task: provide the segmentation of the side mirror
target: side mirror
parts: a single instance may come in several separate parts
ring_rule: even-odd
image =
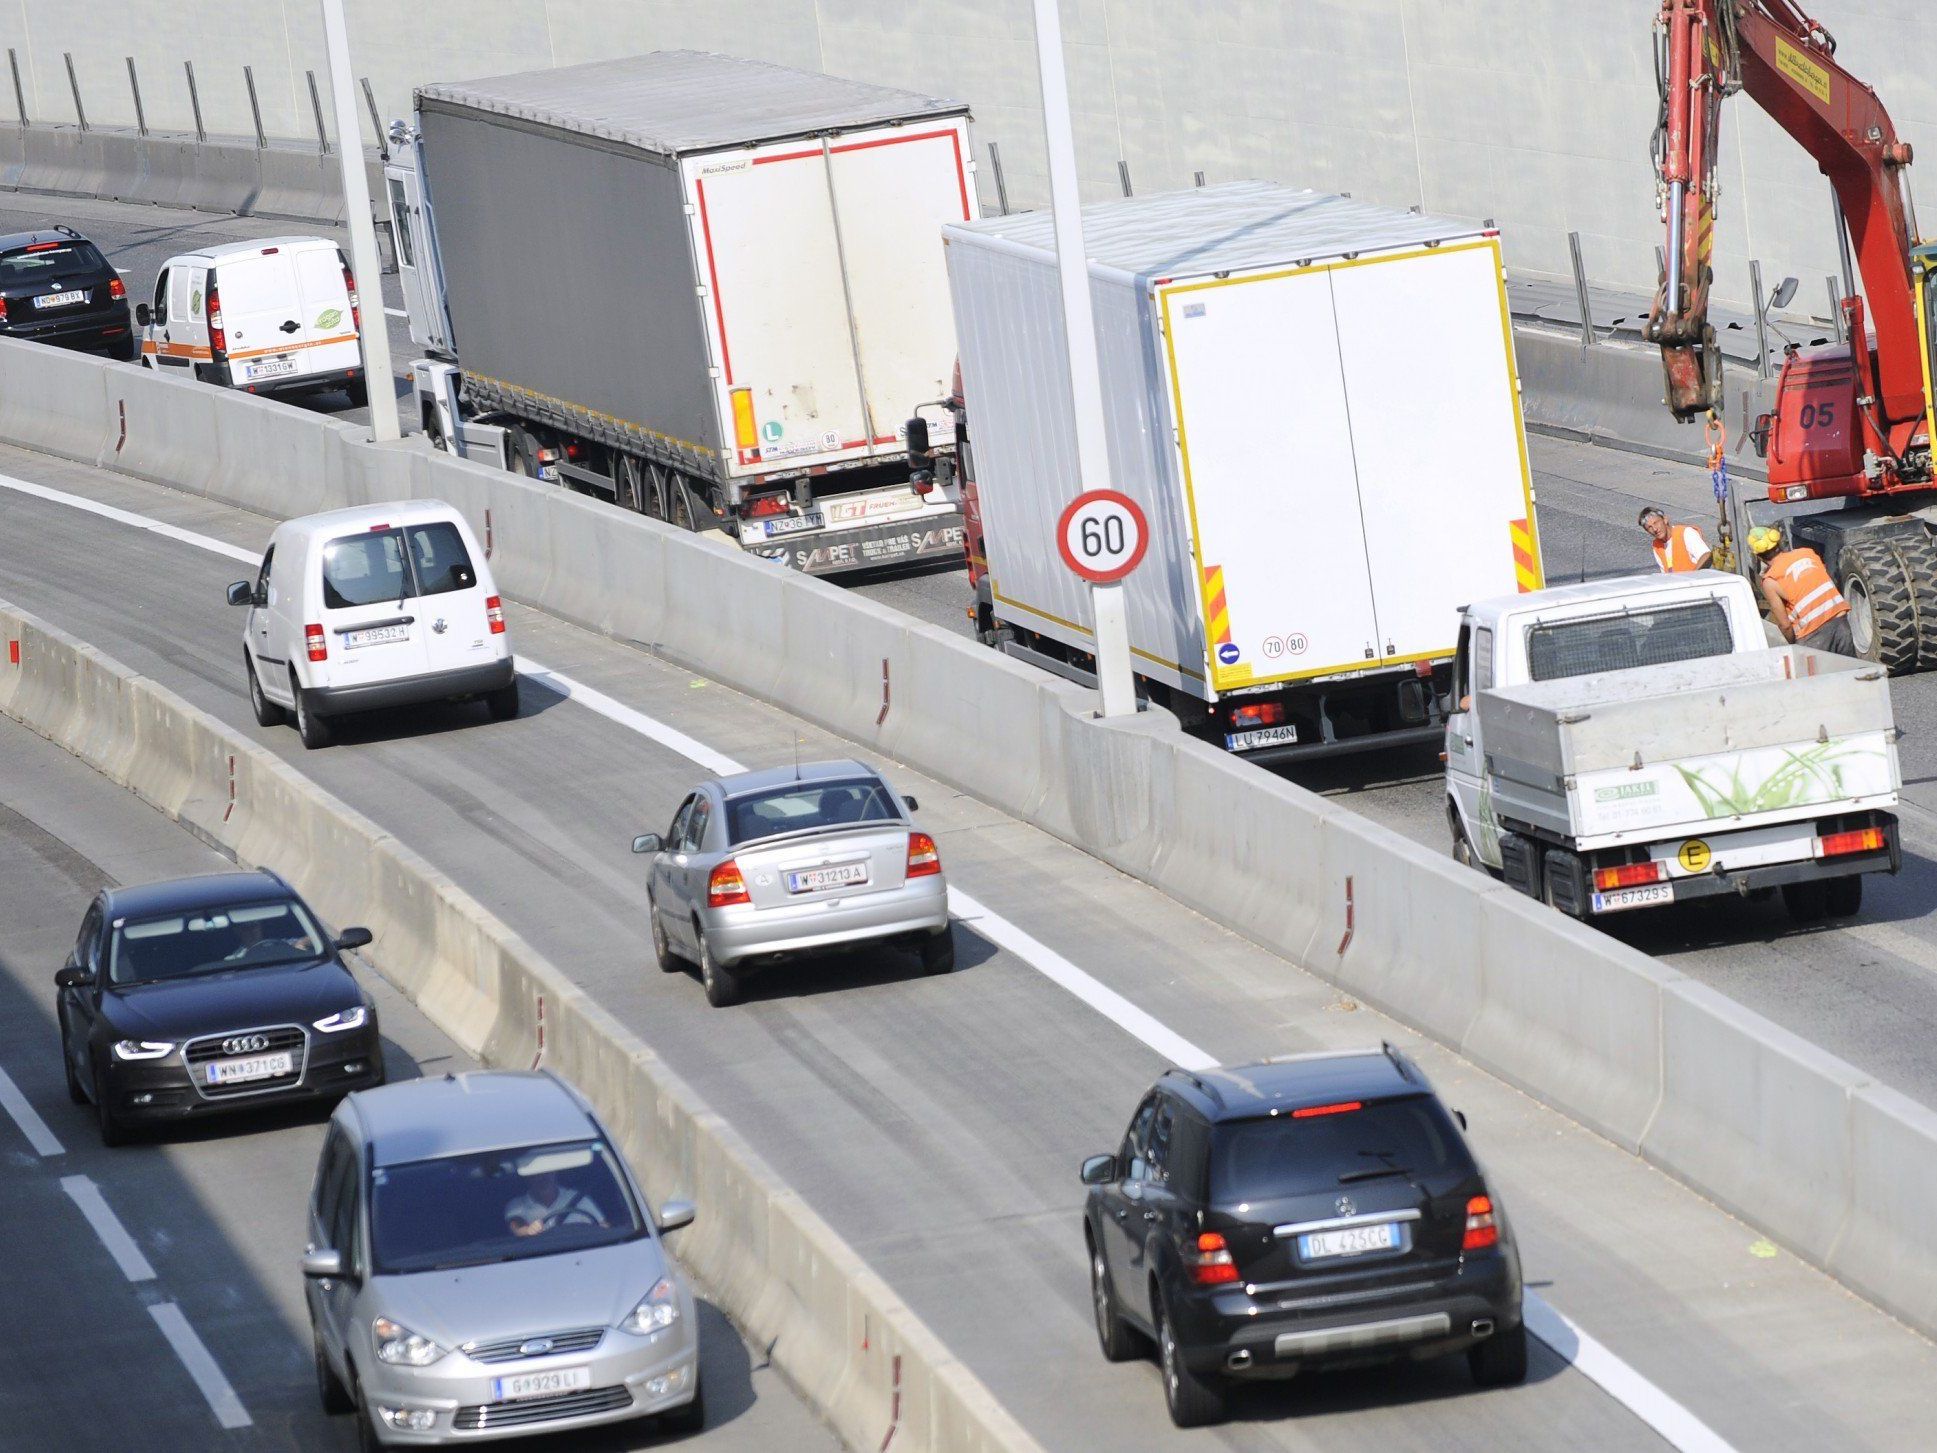
[[[344,1258],[339,1250],[328,1248],[316,1248],[305,1252],[301,1264],[302,1274],[308,1279],[342,1279],[345,1274]]]
[[[55,980],[57,987],[63,989],[78,989],[91,986],[95,981],[93,970],[77,964],[69,964],[58,971]]]
[[[231,583],[226,590],[227,603],[234,608],[254,604],[254,588],[252,583],[246,580]]]
[[[1769,301],[1768,307],[1769,311],[1779,310],[1787,306],[1793,300],[1798,288],[1798,279],[1792,276],[1784,278],[1775,290]]]
[[[1082,1182],[1087,1185],[1099,1185],[1108,1184],[1118,1179],[1117,1164],[1115,1155],[1106,1154],[1088,1157],[1082,1164],[1080,1174]]]
[[[630,849],[635,854],[655,854],[664,850],[664,842],[660,835],[655,833],[646,833],[635,836]]]
[[[919,810],[919,805],[917,799],[911,795],[904,795],[902,800],[907,810],[911,813],[915,812]]]
[[[367,927],[353,926],[345,929],[335,940],[334,947],[338,950],[349,950],[364,947],[373,942],[373,934]]]
[[[905,441],[907,450],[911,457],[926,455],[930,448],[929,430],[926,420],[919,416],[909,418],[905,426]]]
[[[1454,1108],[1452,1113],[1461,1130],[1464,1131],[1468,1129],[1468,1121],[1463,1111]]]
[[[681,1200],[674,1200],[666,1203],[661,1207],[656,1222],[657,1230],[663,1235],[690,1225],[695,1220],[696,1210],[692,1203]]]
[[[135,320],[138,326],[145,328],[149,327],[153,321],[151,308],[147,302],[136,303],[135,312]]]

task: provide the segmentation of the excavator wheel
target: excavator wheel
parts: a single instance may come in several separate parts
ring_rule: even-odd
[[[1918,654],[1915,669],[1921,671],[1937,670],[1937,539],[1923,532],[1913,534],[1905,532],[1894,536],[1891,541],[1910,573],[1918,624]]]
[[[1841,550],[1841,591],[1849,603],[1851,638],[1859,655],[1884,666],[1892,676],[1914,671],[1919,661],[1918,596],[1913,572],[1894,539],[1879,537],[1846,539]]]

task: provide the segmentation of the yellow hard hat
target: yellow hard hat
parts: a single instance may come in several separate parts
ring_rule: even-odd
[[[1782,538],[1779,530],[1773,527],[1759,526],[1751,529],[1748,538],[1750,549],[1757,555],[1763,555],[1779,547]]]

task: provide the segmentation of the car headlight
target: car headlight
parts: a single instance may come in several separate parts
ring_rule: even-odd
[[[361,1028],[368,1020],[368,1007],[360,1004],[327,1016],[314,1022],[313,1027],[324,1033],[333,1033]]]
[[[127,1039],[116,1042],[113,1047],[116,1057],[125,1061],[141,1061],[161,1059],[172,1053],[176,1047],[173,1042],[155,1042]]]
[[[670,1278],[662,1278],[619,1324],[620,1330],[642,1336],[651,1335],[674,1325],[680,1317],[677,1290]]]
[[[372,1323],[378,1359],[386,1363],[416,1367],[429,1366],[445,1354],[445,1349],[427,1338],[388,1318],[378,1317]]]

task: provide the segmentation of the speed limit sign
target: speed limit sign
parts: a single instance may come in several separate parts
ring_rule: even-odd
[[[1146,515],[1135,501],[1118,491],[1103,489],[1081,493],[1065,509],[1058,524],[1057,543],[1063,559],[1072,571],[1090,583],[1103,584],[1118,582],[1138,567],[1149,544]]]

